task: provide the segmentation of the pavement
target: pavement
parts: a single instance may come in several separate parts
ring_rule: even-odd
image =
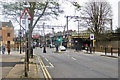
[[[25,66],[24,62],[25,58],[25,52],[21,52],[23,53],[21,55],[18,51],[14,51],[12,50],[9,56],[6,51],[5,54],[0,54],[0,72],[1,70],[0,75],[0,79],[5,80],[9,80],[9,79],[13,80],[16,79],[14,80],[18,79],[22,80],[20,79],[28,79],[26,80],[31,79],[37,78],[35,79],[42,78],[40,76],[40,72],[39,74],[35,60],[35,56],[32,60],[30,57],[29,62],[30,60],[29,68],[28,77],[26,77],[28,78],[24,77],[24,70]]]

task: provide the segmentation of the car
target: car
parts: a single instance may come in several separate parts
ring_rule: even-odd
[[[55,45],[51,44],[50,43],[50,48],[55,48]]]
[[[60,46],[59,49],[62,51],[66,51],[66,48],[64,46]]]

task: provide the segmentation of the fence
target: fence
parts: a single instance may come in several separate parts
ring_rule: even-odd
[[[114,48],[110,47],[112,48],[105,47],[101,49],[103,49],[103,51],[101,52],[105,53],[106,56],[108,53],[111,54],[112,57],[114,53],[118,54],[119,57],[120,55],[120,48]],[[91,54],[93,51],[93,53],[97,52],[96,48],[94,47],[87,47],[86,51],[87,49],[87,54],[89,50]]]
[[[110,51],[112,57],[113,55],[113,53],[118,53],[118,56],[120,56],[120,48],[112,48],[111,46]],[[105,47],[105,55],[107,55],[108,49],[108,47]]]

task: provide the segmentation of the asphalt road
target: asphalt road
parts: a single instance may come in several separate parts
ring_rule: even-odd
[[[48,71],[52,77],[53,78],[118,78],[118,60],[117,58],[105,57],[100,56],[96,55],[86,54],[81,51],[82,52],[74,52],[74,50],[70,50],[70,49],[66,51],[64,51],[60,53],[55,53],[54,51],[56,50],[53,48],[47,48],[47,53],[43,53],[43,52],[42,48],[36,48],[35,50],[34,48],[34,53],[39,56],[40,56]]]

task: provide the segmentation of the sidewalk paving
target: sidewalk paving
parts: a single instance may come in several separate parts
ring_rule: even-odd
[[[13,78],[16,79],[14,78],[21,79],[19,78],[23,79],[27,79],[24,77],[24,70],[25,66],[24,62],[25,58],[25,52],[21,54],[17,51],[11,51],[10,55],[6,54],[8,53],[6,51],[5,54],[0,54],[1,60],[0,62],[2,63],[1,68],[2,66],[2,79],[5,80],[3,79],[8,79],[9,77],[9,79]],[[30,60],[29,68],[28,77],[26,78],[38,78],[36,79],[40,78],[39,73],[38,74],[36,63],[35,58],[31,59],[30,57],[29,62]]]

